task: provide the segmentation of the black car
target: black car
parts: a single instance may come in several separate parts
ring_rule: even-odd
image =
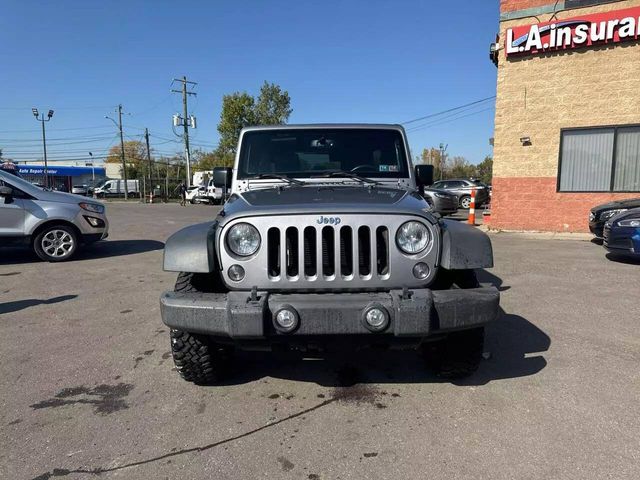
[[[603,233],[604,239],[603,245],[609,252],[640,259],[640,208],[635,208],[619,214],[608,220],[605,224]]]
[[[589,227],[591,232],[598,238],[602,238],[604,225],[607,221],[616,215],[631,209],[640,207],[640,198],[616,201],[597,206],[591,209],[589,216]]]

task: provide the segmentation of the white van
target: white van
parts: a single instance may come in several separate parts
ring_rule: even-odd
[[[124,180],[118,179],[114,179],[110,180],[107,180],[95,188],[95,192],[96,196],[124,195]],[[132,194],[136,195],[140,193],[140,187],[139,180],[127,180],[127,188],[128,194]]]

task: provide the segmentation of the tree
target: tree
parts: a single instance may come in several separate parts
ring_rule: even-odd
[[[194,165],[194,169],[199,171],[212,170],[216,167],[228,167],[233,166],[234,158],[232,154],[221,154],[218,150],[211,152],[206,152],[202,150],[196,150],[192,155],[192,160]]]
[[[492,180],[492,174],[493,160],[491,156],[486,156],[484,160],[476,166],[476,175],[480,181],[486,184],[491,184]]]
[[[235,154],[241,129],[247,126],[268,124],[273,125],[286,124],[291,113],[289,92],[282,90],[280,86],[265,81],[261,88],[260,93],[257,99],[245,92],[236,92],[224,96],[220,121],[217,128],[220,135],[219,145],[216,153],[221,157]]]
[[[448,160],[446,165],[445,174],[444,178],[468,178],[476,176],[476,169],[475,165],[470,164],[467,159],[461,156],[457,156]]]
[[[127,178],[133,179],[137,178],[139,174],[146,170],[147,157],[146,146],[144,143],[136,140],[129,140],[124,142],[125,162],[127,169]],[[116,163],[121,164],[121,145],[116,145],[111,147],[104,162],[111,163]]]

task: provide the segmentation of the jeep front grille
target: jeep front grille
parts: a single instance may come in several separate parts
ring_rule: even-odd
[[[320,277],[328,280],[339,278],[348,280],[357,275],[364,279],[369,279],[375,275],[388,279],[389,269],[389,229],[385,226],[372,227],[362,226],[356,229],[350,226],[325,226],[311,227],[302,228],[294,227],[281,228],[277,227],[269,228],[267,236],[267,272],[271,279],[280,278],[284,274],[288,278],[296,278],[302,275],[310,280]]]
[[[380,290],[407,287],[422,287],[433,279],[440,249],[440,233],[437,225],[430,224],[425,218],[410,215],[378,214],[342,214],[333,218],[334,222],[328,224],[324,222],[325,216],[300,215],[285,216],[262,216],[238,218],[224,226],[219,236],[221,271],[226,284],[230,289],[289,290],[318,290],[322,291],[351,290]],[[246,222],[255,226],[260,233],[261,245],[257,253],[250,257],[240,258],[231,254],[226,248],[224,240],[228,229],[237,222]],[[410,256],[401,253],[395,243],[396,232],[403,223],[413,219],[424,222],[431,229],[432,239],[427,249],[418,255]],[[424,280],[416,279],[411,271],[417,262],[425,262],[432,267],[432,274]],[[242,281],[234,282],[228,276],[228,268],[234,264],[241,264],[247,273]]]

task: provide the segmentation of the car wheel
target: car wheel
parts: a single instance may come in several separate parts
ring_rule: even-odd
[[[428,367],[435,371],[436,375],[442,378],[454,379],[466,377],[474,373],[478,368],[482,358],[484,343],[484,327],[449,333],[445,339],[423,344],[422,353]]]
[[[232,347],[214,342],[210,337],[171,328],[170,335],[172,356],[177,371],[184,380],[200,385],[210,385],[216,383],[228,372],[231,358],[233,351]],[[174,292],[187,293],[212,292],[219,290],[220,286],[218,278],[212,274],[202,274],[182,272],[178,277],[174,288]]]
[[[471,204],[471,197],[467,195],[464,196],[460,198],[460,207],[464,209],[469,209]]]
[[[191,199],[189,200],[190,204],[195,204],[195,203],[194,199]]]
[[[33,245],[34,250],[40,259],[50,262],[59,262],[71,259],[75,253],[78,247],[78,238],[76,232],[70,227],[63,225],[54,225],[45,228],[37,234],[34,240]]]

